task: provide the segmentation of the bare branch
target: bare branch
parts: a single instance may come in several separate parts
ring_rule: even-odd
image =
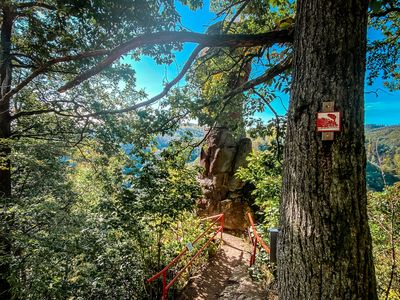
[[[80,134],[79,138],[75,143],[73,146],[74,147],[78,146],[84,139],[84,135],[89,123],[89,118],[86,118],[85,123],[80,132]]]
[[[180,81],[190,68],[193,62],[203,48],[203,46],[199,44],[193,51],[189,58],[180,72],[171,82],[167,83],[162,92],[151,98],[147,100],[131,106],[122,109],[114,110],[104,110],[96,113],[85,115],[85,117],[89,117],[98,115],[109,114],[114,114],[127,112],[135,110],[142,107],[150,105],[154,103],[162,98],[167,95],[170,90],[174,85]]]
[[[109,66],[123,55],[134,49],[147,45],[162,44],[167,44],[175,42],[191,42],[200,44],[204,47],[229,47],[233,48],[244,47],[250,47],[259,46],[267,44],[290,42],[293,39],[292,30],[278,30],[260,34],[224,34],[212,35],[189,32],[173,32],[167,31],[148,34],[136,37],[117,47],[110,51],[109,56],[104,60],[92,68],[84,72],[60,88],[58,92],[63,92],[76,86],[93,76],[97,74]]]
[[[237,2],[235,2],[227,6],[221,10],[222,11],[217,12],[217,17],[219,17],[224,14],[233,7],[237,5],[246,1],[247,0],[241,0]]]
[[[276,135],[275,140],[277,147],[277,151],[276,155],[278,162],[282,165],[281,157],[280,144],[280,116],[272,106],[270,103],[264,96],[254,89],[253,92],[259,97],[263,100],[263,101],[268,107],[274,115],[275,117],[276,127]]]

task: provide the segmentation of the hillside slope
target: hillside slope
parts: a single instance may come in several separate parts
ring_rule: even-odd
[[[384,173],[386,184],[391,185],[395,182],[400,181],[400,126],[386,126],[366,125],[366,152],[368,164],[367,165],[367,184],[370,189],[379,191],[382,190],[384,184],[381,169]]]

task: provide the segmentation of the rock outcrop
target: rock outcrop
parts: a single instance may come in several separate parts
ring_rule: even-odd
[[[228,229],[244,229],[247,225],[246,212],[250,209],[245,198],[243,197],[245,185],[242,181],[234,177],[236,170],[242,166],[246,166],[246,156],[251,152],[252,144],[250,138],[241,138],[236,140],[229,130],[222,127],[214,129],[210,132],[206,141],[206,145],[201,149],[200,160],[200,164],[204,169],[203,173],[199,176],[199,181],[202,187],[203,192],[203,196],[200,214],[205,215],[212,215],[225,212],[225,227]]]

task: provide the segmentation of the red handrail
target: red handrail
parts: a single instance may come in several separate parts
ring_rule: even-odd
[[[221,231],[221,240],[222,242],[222,237],[224,225],[224,213],[202,219],[200,221],[212,219],[213,221],[209,227],[192,242],[192,245],[194,245],[208,232],[209,232],[218,221],[220,222],[220,226],[216,228],[215,232],[207,241],[196,253],[190,260],[175,276],[167,285],[167,273],[170,268],[188,251],[187,247],[183,248],[179,255],[177,256],[162,270],[147,280],[147,282],[151,282],[158,278],[162,275],[162,282],[163,286],[162,295],[162,300],[167,300],[168,290],[178,278],[193,262],[204,250],[216,235]]]
[[[269,248],[258,234],[253,221],[251,213],[249,211],[248,216],[250,222],[254,237],[252,235],[251,237],[250,228],[248,228],[248,235],[253,246],[253,251],[250,257],[250,266],[252,266],[255,262],[257,246],[258,242],[267,253],[270,253],[270,249]]]

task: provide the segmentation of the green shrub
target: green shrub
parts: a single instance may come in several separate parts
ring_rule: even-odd
[[[281,189],[282,179],[281,174],[282,168],[280,163],[272,151],[267,150],[265,151],[255,151],[247,157],[248,166],[244,168],[239,168],[236,174],[237,177],[246,182],[251,183],[254,187],[252,194],[255,204],[259,209],[259,213],[262,217],[262,222],[266,228],[277,227],[279,214],[279,205],[281,194]]]
[[[195,179],[196,169],[186,164],[187,154],[176,145],[159,152],[149,148],[128,153],[121,151],[112,155],[102,152],[98,144],[91,142],[76,152],[48,153],[52,149],[44,144],[30,145],[30,148],[14,151],[14,155],[22,158],[15,167],[21,178],[15,185],[19,198],[11,205],[4,208],[8,221],[0,220],[3,229],[13,219],[13,226],[9,229],[12,254],[0,257],[10,262],[11,270],[10,280],[15,295],[21,299],[158,299],[161,293],[160,282],[149,284],[145,281],[159,271],[179,253],[188,241],[192,241],[203,229],[193,211],[195,201],[200,193],[200,189]],[[188,277],[187,273],[173,288],[182,287]],[[177,266],[178,268],[189,261],[189,254]],[[201,261],[200,259],[191,271],[193,272]]]
[[[378,284],[378,292],[381,299],[389,299],[396,300],[400,299],[400,282],[399,265],[398,260],[400,256],[400,184],[398,183],[393,186],[386,186],[383,192],[371,192],[368,194],[369,206],[369,214],[370,226],[373,242],[373,250],[375,262],[376,275]]]

